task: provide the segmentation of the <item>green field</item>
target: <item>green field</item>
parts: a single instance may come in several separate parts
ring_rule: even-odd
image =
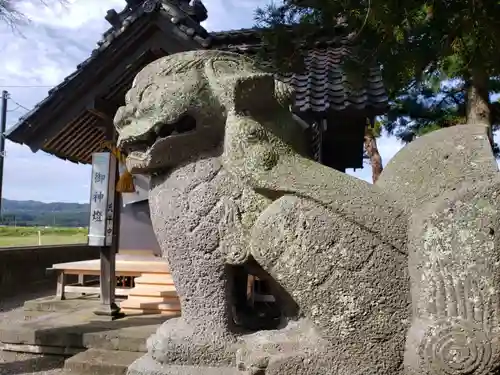
[[[70,244],[87,243],[87,239],[88,229],[86,228],[44,227],[18,227],[7,226],[3,227],[0,227],[0,247],[33,246],[39,246],[39,237],[38,232],[40,232],[41,245],[57,245]]]

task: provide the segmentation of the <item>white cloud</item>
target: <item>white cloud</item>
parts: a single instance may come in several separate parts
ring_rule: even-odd
[[[254,26],[254,12],[256,8],[264,6],[272,1],[254,0],[204,0],[203,2],[208,11],[208,19],[202,24],[208,31],[217,31],[237,29],[250,28]]]
[[[79,166],[67,161],[61,160],[42,152],[34,154],[27,147],[8,142],[6,149],[4,184],[3,196],[10,199],[25,200],[38,200],[48,202],[54,201],[77,202],[84,202],[88,201],[89,192],[90,170],[89,166]]]
[[[18,118],[27,112],[46,96],[49,89],[58,84],[67,76],[75,70],[77,65],[88,57],[103,33],[109,26],[104,17],[108,9],[122,10],[127,3],[123,0],[68,0],[64,6],[53,0],[48,8],[41,6],[39,0],[20,0],[15,6],[31,20],[28,24],[19,26],[18,30],[14,32],[6,25],[0,25],[0,49],[4,58],[0,60],[0,89],[8,89],[12,99],[8,106],[8,128],[17,122]],[[87,201],[89,192],[88,184],[90,171],[89,167],[67,162],[41,152],[35,154],[27,147],[7,142],[6,149],[3,196],[9,199],[78,202]],[[253,27],[253,9],[267,2],[260,0],[204,0],[209,13],[209,19],[204,25],[210,30],[223,30]]]
[[[50,7],[41,7],[39,1],[21,1],[18,7],[19,11],[28,16],[32,23],[39,26],[45,26],[61,30],[76,30],[81,31],[88,28],[91,23],[97,22],[102,24],[103,19],[108,9],[115,8],[119,11],[127,4],[122,0],[69,0],[65,2],[60,2],[52,0]]]
[[[6,25],[0,25],[0,48],[6,57],[0,61],[0,89],[7,89],[12,99],[8,105],[8,128],[30,109],[46,96],[49,89],[58,84],[68,75],[76,69],[76,65],[88,57],[102,33],[108,26],[104,18],[107,9],[118,6],[123,7],[125,3],[119,0],[72,0],[64,7],[55,1],[47,8],[40,6],[40,1],[20,1],[16,6],[31,20],[27,24],[19,26],[14,32]],[[61,160],[42,152],[34,153],[27,147],[7,142],[6,151],[3,196],[12,199],[27,200],[81,202],[88,201],[89,189],[88,185],[90,168]]]

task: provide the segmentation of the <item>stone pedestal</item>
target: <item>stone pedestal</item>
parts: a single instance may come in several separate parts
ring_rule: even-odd
[[[127,375],[242,375],[242,373],[235,368],[221,367],[211,367],[189,366],[167,365],[160,364],[148,355],[145,355],[133,363],[128,370]]]

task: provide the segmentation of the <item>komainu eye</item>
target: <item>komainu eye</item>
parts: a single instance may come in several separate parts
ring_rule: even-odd
[[[255,141],[260,141],[265,139],[265,133],[262,128],[256,127],[255,127],[248,129],[246,136],[247,140],[252,142]]]
[[[143,100],[147,100],[151,95],[159,91],[159,89],[158,85],[157,85],[153,83],[146,85],[143,90],[139,93],[138,98],[139,96],[139,102],[142,102]]]

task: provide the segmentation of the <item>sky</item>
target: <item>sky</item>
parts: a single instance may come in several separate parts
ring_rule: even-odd
[[[7,90],[11,98],[8,103],[7,129],[14,125],[21,116],[47,96],[48,90],[59,83],[76,69],[77,65],[88,57],[103,33],[109,25],[104,18],[107,10],[113,8],[119,11],[125,6],[125,0],[70,0],[63,6],[54,1],[50,8],[42,7],[39,0],[18,0],[18,9],[26,15],[30,22],[19,26],[14,30],[5,24],[0,24],[0,48],[2,55],[0,62],[0,90]],[[4,165],[4,175],[3,198],[20,200],[34,200],[46,202],[88,202],[90,191],[90,166],[80,165],[65,161],[40,151],[34,154],[28,147],[7,141]],[[253,27],[253,9],[267,4],[269,0],[203,0],[208,12],[208,19],[203,25],[210,31],[217,31]],[[403,145],[395,138],[384,136],[377,141],[384,164],[388,162]],[[363,169],[348,173],[369,181],[372,175],[368,165]]]

